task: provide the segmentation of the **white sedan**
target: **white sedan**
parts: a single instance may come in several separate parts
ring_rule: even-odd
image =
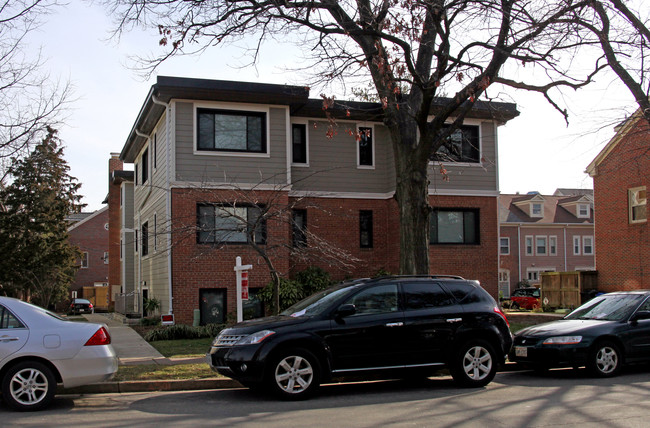
[[[54,396],[58,382],[65,388],[109,380],[118,369],[118,361],[106,326],[100,324],[68,321],[49,311],[31,304],[16,299],[0,296],[0,379],[3,399],[8,406],[16,410],[23,411],[42,409],[50,403]]]

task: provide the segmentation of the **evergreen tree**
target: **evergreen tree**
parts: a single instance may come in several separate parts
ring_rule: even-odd
[[[69,173],[69,167],[63,157],[63,151],[55,129],[47,128],[47,135],[28,157],[14,160],[9,172],[13,182],[0,189],[0,284],[4,294],[22,297],[45,307],[60,301],[65,297],[76,272],[79,258],[79,251],[69,244],[66,217],[71,213],[79,212],[83,206],[77,193],[81,185]]]

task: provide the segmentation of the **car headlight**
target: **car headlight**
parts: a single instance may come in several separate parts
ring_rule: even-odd
[[[261,342],[276,332],[269,330],[263,330],[258,332],[257,332],[247,336],[239,340],[235,345],[242,345],[257,344]]]
[[[583,336],[559,336],[557,337],[551,337],[544,340],[543,345],[563,345],[576,344],[581,342]]]

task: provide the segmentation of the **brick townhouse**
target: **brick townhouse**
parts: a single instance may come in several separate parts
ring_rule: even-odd
[[[650,289],[650,231],[647,220],[647,188],[650,184],[650,126],[638,112],[616,128],[616,134],[589,165],[587,171],[594,181],[594,193],[596,210],[595,225],[595,237],[598,250],[596,265],[598,272],[598,289],[604,291]]]
[[[74,282],[70,285],[70,297],[76,293],[77,297],[83,297],[83,287],[104,286],[108,283],[109,260],[108,243],[109,224],[108,219],[108,206],[103,208],[88,215],[84,215],[83,218],[68,227],[69,242],[73,245],[78,247],[82,255],[79,268],[76,274]]]
[[[399,257],[398,215],[394,199],[395,177],[389,134],[382,122],[381,104],[346,101],[346,108],[323,110],[322,100],[310,99],[308,87],[159,76],[149,92],[118,159],[133,166],[133,196],[131,200],[133,216],[132,239],[122,237],[122,254],[128,246],[133,253],[133,274],[120,278],[136,291],[161,300],[163,313],[173,313],[177,322],[190,324],[198,311],[201,323],[222,322],[235,311],[235,257],[254,266],[248,275],[253,294],[271,280],[262,256],[245,243],[244,233],[251,233],[272,259],[276,270],[288,277],[310,265],[323,267],[336,279],[374,275],[380,270],[397,273]],[[449,181],[440,174],[441,162],[430,162],[431,241],[430,256],[432,273],[456,274],[480,280],[485,288],[496,297],[498,276],[498,212],[497,127],[518,115],[514,103],[478,103],[460,130],[451,137],[458,151],[446,154],[450,162],[443,162]],[[267,222],[256,222],[261,210],[287,206],[291,210],[269,218]],[[338,117],[333,128],[326,114]],[[337,253],[349,255],[337,260]]]

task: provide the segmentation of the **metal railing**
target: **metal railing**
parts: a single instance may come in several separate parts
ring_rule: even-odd
[[[141,315],[142,312],[140,303],[141,301],[140,293],[136,292],[132,292],[128,293],[120,293],[115,296],[115,312],[120,313],[126,316]]]

